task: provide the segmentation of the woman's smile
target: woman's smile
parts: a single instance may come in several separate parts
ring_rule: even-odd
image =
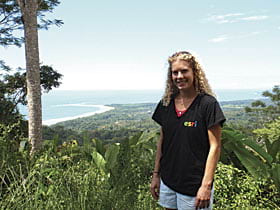
[[[194,78],[194,76],[193,71],[189,63],[189,62],[182,60],[178,60],[172,63],[172,79],[174,83],[179,90],[188,89],[195,86],[193,84]]]

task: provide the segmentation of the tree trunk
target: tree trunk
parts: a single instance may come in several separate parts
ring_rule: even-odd
[[[28,113],[29,118],[28,123],[28,134],[29,140],[32,146],[31,150],[31,154],[40,149],[42,144],[42,111],[41,98],[40,75],[39,53],[38,38],[37,16],[38,6],[38,0],[17,0],[20,7],[23,18],[24,25],[25,48],[27,79],[26,77],[27,85],[27,91]]]

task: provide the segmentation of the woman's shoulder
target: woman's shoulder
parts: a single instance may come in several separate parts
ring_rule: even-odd
[[[216,103],[217,101],[217,99],[213,96],[207,93],[200,93],[201,101],[201,103],[208,104]]]
[[[172,107],[174,103],[175,99],[175,96],[172,96],[170,99],[169,103],[167,105],[166,101],[164,101],[163,97],[157,104],[157,106],[159,106],[166,109],[167,108]]]

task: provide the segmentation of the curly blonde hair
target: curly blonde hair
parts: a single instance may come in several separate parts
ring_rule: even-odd
[[[164,106],[168,106],[172,98],[173,97],[179,93],[179,91],[172,79],[172,63],[177,60],[183,60],[189,62],[192,68],[194,75],[194,86],[197,93],[206,93],[215,97],[215,95],[212,90],[209,84],[203,69],[201,65],[198,61],[197,58],[190,53],[186,51],[179,51],[181,52],[176,52],[176,53],[169,57],[168,62],[169,64],[167,78],[165,92],[163,96],[162,101]]]

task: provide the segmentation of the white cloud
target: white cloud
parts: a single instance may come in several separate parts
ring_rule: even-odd
[[[217,43],[226,41],[228,38],[226,35],[222,35],[220,36],[219,36],[215,38],[210,39],[209,42]]]
[[[216,43],[224,42],[230,39],[231,40],[238,39],[242,39],[251,37],[259,35],[265,32],[255,31],[255,32],[243,33],[229,35],[221,35],[214,38],[208,40],[209,42]]]
[[[214,15],[206,19],[209,21],[213,21],[219,24],[228,23],[236,22],[235,21],[236,17],[242,16],[245,14],[239,13],[228,13],[230,14],[220,15]]]
[[[227,20],[221,20],[219,21],[216,22],[220,24],[227,23],[231,23],[231,21]]]
[[[219,15],[214,15],[209,18],[210,19],[215,19],[213,20],[218,19],[224,19],[229,17],[233,17],[245,15],[241,13],[229,13],[231,14]]]
[[[240,18],[240,20],[251,21],[255,21],[264,20],[270,17],[266,16],[250,16],[248,17]]]
[[[269,18],[269,16],[264,15],[246,16],[242,13],[228,13],[230,14],[220,15],[212,15],[211,17],[207,18],[208,21],[212,21],[219,24],[229,23],[233,23],[243,21],[259,21],[264,20]]]

